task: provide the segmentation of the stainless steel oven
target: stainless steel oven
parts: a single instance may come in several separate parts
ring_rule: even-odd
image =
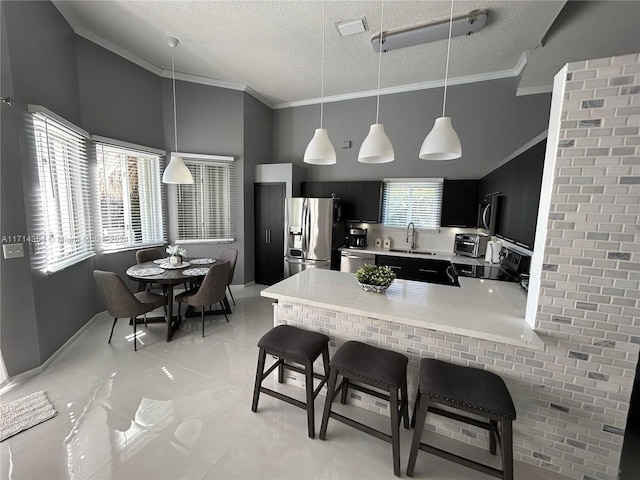
[[[454,252],[459,255],[477,258],[485,256],[488,241],[490,237],[488,235],[476,234],[456,234],[454,246]]]

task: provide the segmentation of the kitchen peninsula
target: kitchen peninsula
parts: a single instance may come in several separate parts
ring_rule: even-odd
[[[280,312],[276,312],[275,323],[288,323],[297,316],[302,320],[309,317],[308,312],[312,309],[321,309],[333,314],[327,315],[323,323],[328,331],[341,332],[341,319],[349,320],[355,317],[366,319],[365,324],[379,328],[387,326],[392,330],[402,327],[411,327],[523,347],[542,349],[543,343],[524,319],[526,294],[517,283],[489,281],[463,277],[459,277],[460,287],[397,279],[384,294],[365,292],[359,287],[354,274],[318,269],[308,269],[262,291],[261,295],[278,300]],[[348,334],[343,340],[355,339],[354,327],[342,333]],[[363,327],[365,336],[375,338],[369,334],[374,331]]]

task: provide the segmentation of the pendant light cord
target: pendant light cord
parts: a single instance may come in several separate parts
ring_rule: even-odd
[[[173,96],[173,104],[174,124],[175,144],[175,148],[176,154],[178,151],[177,127],[176,92],[175,74],[174,55],[174,46],[172,49],[172,74]]]
[[[380,38],[379,57],[378,74],[377,95],[376,118],[376,124],[379,123],[379,115],[380,93],[380,89],[381,67],[381,60],[383,48],[383,33],[384,11],[384,0],[381,0],[381,17]]]
[[[442,117],[445,117],[446,100],[447,90],[447,85],[449,64],[450,48],[452,32],[453,7],[454,0],[452,0],[451,3],[450,19],[449,26],[449,31],[447,51],[446,65],[445,74],[444,89],[443,106],[443,110]]]
[[[321,66],[321,109],[320,128],[322,128],[323,122],[323,106],[324,100],[323,102],[324,94],[324,63],[325,41],[325,33],[326,11],[326,0],[323,3],[323,10],[322,33],[322,43]]]

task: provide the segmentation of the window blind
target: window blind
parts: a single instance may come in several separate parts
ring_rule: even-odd
[[[191,172],[195,182],[191,185],[179,185],[177,199],[177,229],[175,236],[177,242],[181,242],[234,241],[234,202],[232,194],[235,181],[235,170],[233,162],[220,162],[204,160],[191,159],[184,157],[185,164]]]
[[[37,197],[34,226],[38,240],[32,259],[35,267],[48,273],[55,272],[89,257],[94,254],[91,221],[91,208],[90,183],[86,136],[53,117],[41,112],[33,112],[34,143],[36,154],[39,189]]]
[[[443,187],[443,179],[384,179],[383,184],[382,222],[384,226],[398,227],[406,227],[409,222],[414,222],[415,228],[430,229],[436,229],[440,227]]]
[[[106,252],[164,243],[166,238],[163,219],[161,193],[160,159],[158,155],[112,145],[101,142],[95,142],[97,170],[96,180],[97,208],[96,217],[99,221],[99,229],[101,233],[99,240],[101,250]]]

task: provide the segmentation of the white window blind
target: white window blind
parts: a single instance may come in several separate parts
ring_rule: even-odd
[[[97,164],[96,173],[97,217],[101,234],[99,239],[101,251],[115,251],[144,246],[161,244],[165,242],[165,232],[162,212],[161,189],[160,156],[155,154],[100,142],[94,142]]]
[[[92,256],[94,252],[91,224],[91,212],[90,183],[86,136],[80,129],[76,130],[70,127],[68,123],[54,116],[38,111],[33,114],[34,137],[39,185],[39,193],[34,214],[34,226],[39,239],[33,257],[35,267],[49,273],[55,272]]]
[[[192,173],[195,182],[191,185],[178,185],[177,204],[177,228],[174,236],[177,242],[191,243],[213,241],[234,241],[234,202],[232,193],[235,180],[234,163],[230,161],[219,161],[189,158],[187,154],[182,154],[186,165]]]
[[[430,229],[436,229],[440,227],[443,187],[443,179],[384,179],[383,184],[382,222],[384,226],[398,227],[406,227],[409,222],[414,222],[415,228]]]

